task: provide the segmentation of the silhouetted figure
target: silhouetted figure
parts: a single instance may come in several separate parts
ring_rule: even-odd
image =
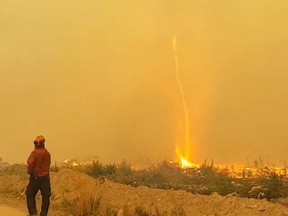
[[[30,175],[29,182],[26,189],[26,194],[27,206],[30,216],[36,216],[37,212],[35,196],[40,189],[42,198],[42,203],[40,216],[47,216],[50,203],[51,190],[50,183],[49,171],[51,162],[51,157],[49,151],[45,147],[45,138],[42,136],[38,136],[34,142],[35,149],[31,153],[27,161],[28,167],[27,173]]]

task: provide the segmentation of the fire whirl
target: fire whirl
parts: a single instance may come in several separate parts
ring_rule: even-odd
[[[192,154],[191,149],[192,144],[190,134],[191,129],[189,117],[189,113],[186,100],[183,86],[181,80],[179,76],[179,67],[177,51],[177,38],[175,35],[173,38],[173,42],[174,58],[176,69],[176,79],[181,97],[182,105],[184,112],[184,144],[183,151],[182,153],[176,145],[176,152],[178,157],[179,163],[179,165],[183,168],[190,168],[199,167],[198,165],[191,162],[189,160]]]

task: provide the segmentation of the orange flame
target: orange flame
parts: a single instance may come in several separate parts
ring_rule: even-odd
[[[180,152],[178,148],[176,148],[176,154],[177,152],[179,166],[183,169],[194,168],[199,168],[200,166],[199,164],[191,163],[193,162],[189,161],[188,157],[184,157]]]

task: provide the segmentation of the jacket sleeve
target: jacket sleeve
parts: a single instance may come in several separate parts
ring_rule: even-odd
[[[49,163],[49,168],[51,164],[51,154],[49,153],[48,161]]]
[[[27,161],[28,166],[27,173],[31,175],[33,174],[34,167],[35,157],[33,153],[34,152],[32,152],[29,157]]]

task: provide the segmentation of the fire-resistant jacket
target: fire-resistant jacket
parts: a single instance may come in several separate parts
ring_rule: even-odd
[[[27,172],[31,175],[35,174],[39,177],[49,176],[49,172],[51,161],[51,156],[47,149],[43,148],[37,148],[33,151],[32,151],[27,161],[28,167],[28,168]]]

